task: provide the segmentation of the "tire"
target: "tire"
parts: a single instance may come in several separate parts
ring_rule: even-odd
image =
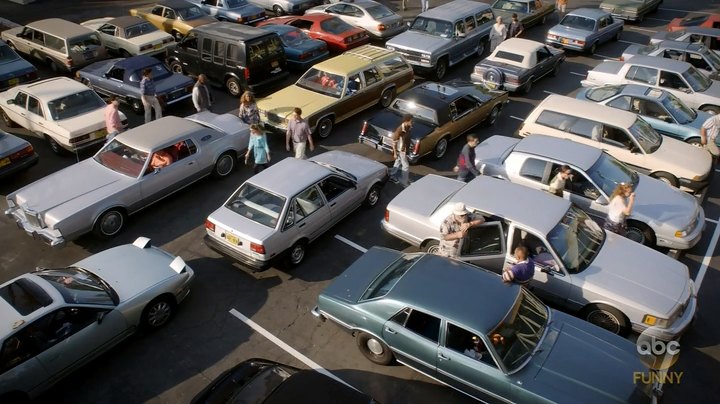
[[[590,304],[583,309],[580,315],[582,319],[616,334],[624,337],[628,335],[630,330],[630,323],[626,316],[621,312],[613,307],[602,304]]]
[[[395,97],[395,88],[388,88],[383,91],[380,97],[379,104],[382,108],[388,108],[392,102]]]
[[[651,174],[652,177],[660,180],[664,182],[673,187],[678,187],[678,179],[674,175],[664,172],[656,172]]]
[[[112,208],[102,213],[97,219],[93,227],[93,232],[98,238],[109,239],[114,237],[122,231],[127,216],[123,210],[116,208]]]
[[[277,5],[274,5],[272,9],[273,12],[276,17],[278,17],[286,15],[286,13],[281,6]]]
[[[288,251],[286,260],[288,268],[294,268],[300,265],[303,261],[306,255],[307,247],[307,242],[304,240],[298,240]]]
[[[437,254],[439,250],[439,241],[435,240],[433,240],[428,242],[423,246],[423,250],[428,253],[433,254]]]
[[[622,29],[618,30],[614,38],[615,41],[617,41],[621,40],[622,34]]]
[[[448,64],[447,58],[443,57],[438,60],[434,73],[434,79],[438,81],[442,80],[445,76],[447,72]]]
[[[124,49],[120,49],[119,51],[119,55],[124,58],[128,58],[133,56],[129,53],[129,52]]]
[[[555,77],[559,74],[560,70],[560,62],[558,62],[554,67],[551,73],[552,76]]]
[[[162,296],[155,299],[148,304],[143,311],[141,321],[141,325],[147,329],[151,330],[158,329],[166,325],[173,316],[175,312],[176,304],[174,300],[167,296]]]
[[[363,205],[367,208],[371,208],[375,207],[378,203],[380,199],[382,188],[379,184],[374,184],[369,190],[364,200]]]
[[[449,142],[449,137],[447,136],[443,136],[435,145],[433,151],[433,158],[437,160],[438,160],[442,159],[447,152],[447,150]]]
[[[225,152],[219,156],[213,168],[212,175],[217,178],[224,178],[230,175],[233,171],[235,167],[236,163],[236,158],[234,157],[232,152]]]
[[[504,74],[501,70],[494,67],[491,67],[483,73],[482,80],[483,78],[483,84],[486,88],[491,89],[496,89],[500,87],[504,81]]]
[[[693,138],[686,140],[686,143],[698,147],[704,147],[701,142],[701,139],[699,138]]]
[[[591,45],[592,46],[588,49],[588,53],[591,55],[595,54],[595,53],[597,49],[597,42],[596,42]]]
[[[359,332],[356,336],[356,342],[360,351],[367,359],[376,364],[386,366],[391,364],[394,360],[394,355],[388,346],[382,341],[371,335],[364,332]]]
[[[486,119],[485,118],[484,125],[487,126],[493,126],[499,116],[501,111],[501,109],[500,105],[495,105]]]
[[[487,41],[483,39],[479,42],[478,47],[476,52],[478,57],[481,58],[484,56],[486,47]]]
[[[531,90],[533,86],[533,78],[531,77],[525,85],[525,86],[522,87],[522,93],[526,94],[530,93]]]
[[[10,118],[4,110],[2,112],[1,110],[1,115],[3,122],[6,126],[10,128],[17,127],[18,125],[13,121]]]
[[[239,80],[237,78],[233,77],[229,77],[225,82],[225,86],[228,91],[231,95],[235,97],[239,97],[242,93],[243,92],[242,87]]]
[[[328,117],[323,117],[317,124],[315,132],[320,139],[325,139],[329,137],[332,131],[333,127],[333,122],[332,118]]]
[[[182,74],[184,74],[184,70],[181,62],[177,60],[173,60],[169,65],[170,69],[173,73]]]
[[[139,115],[144,113],[144,106],[141,100],[133,98],[131,98],[127,101],[133,112]]]
[[[720,107],[716,106],[708,105],[707,106],[703,106],[699,109],[702,111],[704,111],[710,113],[714,115],[720,114]]]
[[[626,226],[627,226],[625,237],[640,244],[650,247],[654,247],[656,242],[654,232],[646,225],[640,222],[632,221],[632,220],[627,222]]]
[[[58,143],[51,137],[48,135],[44,136],[50,147],[53,152],[54,153],[58,155],[62,155],[66,153],[66,150]]]

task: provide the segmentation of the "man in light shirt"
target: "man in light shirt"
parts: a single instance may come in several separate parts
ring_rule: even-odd
[[[713,163],[720,154],[720,150],[716,143],[716,139],[720,130],[720,115],[713,115],[704,122],[701,128],[701,144],[710,152],[713,157]]]
[[[112,139],[124,129],[119,114],[119,101],[116,96],[112,96],[109,102],[104,111],[105,122],[107,133],[107,142],[111,141]]]

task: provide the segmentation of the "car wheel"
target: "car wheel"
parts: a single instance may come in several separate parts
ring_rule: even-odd
[[[53,138],[48,135],[44,136],[50,147],[53,152],[58,155],[62,155],[65,154],[66,150],[58,143]]]
[[[622,29],[618,30],[614,38],[615,41],[617,41],[621,40],[622,34]]]
[[[624,337],[630,332],[630,323],[626,316],[621,312],[613,307],[602,304],[590,304],[582,310],[581,317],[592,324],[593,324],[605,329],[613,333]]]
[[[304,240],[300,240],[295,243],[288,251],[287,260],[288,267],[293,268],[297,267],[301,264],[305,257],[306,253],[307,242]]]
[[[5,111],[1,111],[1,113],[2,119],[5,125],[10,128],[17,127],[18,125],[13,121],[10,118]]]
[[[356,336],[356,342],[359,349],[366,358],[372,362],[381,365],[388,365],[392,363],[394,359],[394,355],[388,346],[381,340],[371,335],[364,332],[359,332]]]
[[[423,246],[423,250],[428,253],[433,254],[438,254],[439,250],[439,241],[435,240],[433,240],[428,242]]]
[[[286,14],[282,7],[278,5],[274,5],[272,9],[273,13],[278,17],[283,16]]]
[[[380,199],[382,188],[379,184],[374,184],[369,190],[365,198],[364,203],[364,207],[371,208],[377,205],[377,204]]]
[[[235,97],[239,97],[240,96],[242,92],[242,88],[238,79],[234,77],[230,77],[226,80],[225,85],[228,91],[231,95]]]
[[[8,46],[8,47],[12,49],[12,50],[17,52],[17,50],[15,46],[12,42],[8,41],[6,41],[6,43]]]
[[[628,221],[626,225],[626,230],[625,237],[640,244],[650,247],[655,247],[655,236],[653,231],[649,227],[644,224],[640,222],[632,221]]]
[[[128,103],[135,114],[143,114],[144,112],[144,107],[142,101],[138,99],[132,98],[128,99]]]
[[[217,178],[222,178],[226,177],[232,173],[235,167],[235,158],[231,152],[225,152],[218,158],[214,166],[212,174]]]
[[[325,139],[329,137],[333,128],[333,122],[332,118],[328,117],[324,117],[318,122],[316,130],[317,135],[321,139]]]
[[[501,108],[499,105],[495,105],[486,119],[485,118],[484,124],[487,126],[492,126],[496,121],[501,112]]]
[[[128,58],[133,56],[129,53],[129,52],[124,49],[120,49],[119,51],[119,55],[124,58]]]
[[[125,218],[126,220],[125,212],[117,208],[113,208],[102,213],[93,226],[93,233],[100,238],[108,239],[113,237],[120,233],[124,226]]]
[[[678,182],[677,178],[673,175],[665,172],[656,172],[651,174],[652,177],[660,180],[673,187],[678,187]]]
[[[142,326],[143,326],[149,329],[157,329],[167,324],[174,314],[176,305],[172,298],[166,296],[162,296],[155,299],[148,304],[143,311],[142,318]]]
[[[442,158],[446,153],[448,148],[449,138],[446,136],[440,139],[435,145],[433,153],[433,157],[438,160]]]
[[[477,50],[476,52],[478,57],[482,58],[485,52],[486,45],[486,41],[485,40],[481,40],[478,45]]]
[[[707,112],[711,114],[716,115],[720,113],[720,107],[709,105],[711,106],[703,106],[699,109],[702,111]]]
[[[522,93],[526,94],[530,93],[531,90],[533,86],[533,82],[534,78],[532,77],[531,77],[522,89]]]
[[[380,98],[379,103],[382,108],[386,108],[389,107],[395,96],[395,88],[388,88],[383,91]]]
[[[439,81],[443,79],[445,76],[447,72],[448,64],[447,58],[443,57],[443,58],[439,59],[436,66],[434,74],[434,78]]]
[[[47,61],[51,70],[55,73],[60,73],[61,71],[60,67],[57,64],[57,63],[49,59]]]
[[[173,30],[171,33],[176,42],[181,40],[183,37],[183,36],[179,31]]]
[[[174,60],[169,64],[170,69],[173,73],[182,74],[184,74],[184,70],[180,61]]]
[[[597,42],[596,42],[592,44],[588,51],[589,54],[595,54],[595,53],[597,49]]]
[[[552,76],[554,77],[558,75],[560,71],[560,62],[558,62],[554,67],[551,73]]]
[[[698,147],[704,147],[701,142],[701,139],[699,138],[693,138],[686,140],[686,143]]]

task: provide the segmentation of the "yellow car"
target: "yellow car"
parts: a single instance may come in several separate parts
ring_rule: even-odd
[[[177,41],[185,36],[191,29],[201,25],[217,21],[215,18],[210,16],[199,7],[184,0],[161,0],[154,5],[149,7],[138,9],[130,9],[130,15],[138,16],[146,20],[159,29],[173,35]]]
[[[258,101],[258,107],[262,121],[267,126],[283,132],[287,130],[287,123],[295,107],[300,107],[313,133],[320,138],[328,138],[334,125],[371,106],[378,104],[384,107],[388,107],[397,94],[411,87],[414,81],[413,69],[400,54],[380,47],[365,45],[349,51],[313,66],[293,85],[276,92]]]

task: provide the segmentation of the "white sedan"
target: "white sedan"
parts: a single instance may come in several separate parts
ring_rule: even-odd
[[[65,151],[77,152],[105,141],[107,133],[104,116],[104,110],[107,104],[92,90],[83,84],[66,77],[57,77],[14,87],[0,94],[0,106],[4,123],[9,127],[20,126],[32,132],[37,136],[46,139],[55,153],[61,154]],[[123,126],[127,124],[127,117],[120,111],[120,116]]]
[[[159,30],[145,19],[135,16],[122,16],[120,17],[105,17],[86,21],[80,24],[95,30],[100,34],[105,47],[110,51],[124,57],[140,55],[153,55],[163,53],[169,48],[175,46],[175,40],[170,34]]]
[[[355,0],[351,2],[341,2],[314,7],[306,11],[305,14],[329,14],[337,17],[349,24],[367,30],[371,36],[377,39],[387,39],[405,31],[407,27],[403,22],[402,17],[384,5],[372,0]]]

